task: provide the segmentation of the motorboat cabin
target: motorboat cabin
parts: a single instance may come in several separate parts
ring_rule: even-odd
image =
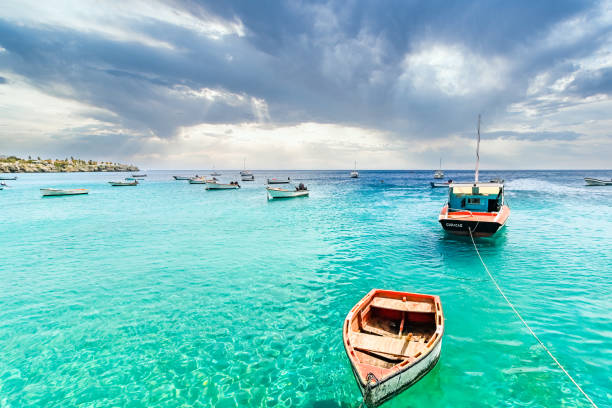
[[[504,183],[490,182],[473,183],[450,183],[448,201],[439,215],[439,221],[445,230],[452,233],[462,235],[468,235],[471,231],[474,236],[491,236],[505,224],[511,211],[504,201]]]

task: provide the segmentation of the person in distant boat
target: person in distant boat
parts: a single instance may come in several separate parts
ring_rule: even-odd
[[[300,183],[296,189],[298,191],[302,191],[306,190],[306,188],[304,184],[302,183]]]
[[[448,184],[450,184],[454,181],[451,179],[450,179],[448,180]]]

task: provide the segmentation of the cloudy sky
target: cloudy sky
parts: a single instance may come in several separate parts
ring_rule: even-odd
[[[133,163],[145,168],[241,168],[245,158],[249,168],[343,169],[352,167],[355,159],[361,169],[424,169],[437,167],[440,156],[445,168],[473,168],[477,115],[482,112],[481,166],[492,169],[527,168],[612,168],[612,3],[608,1],[409,1],[352,0],[324,1],[195,1],[3,0],[0,4],[0,154],[58,157],[70,156]]]

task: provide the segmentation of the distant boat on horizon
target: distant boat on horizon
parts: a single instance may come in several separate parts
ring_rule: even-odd
[[[607,186],[612,185],[612,179],[610,180],[605,180],[587,177],[584,178],[587,186]]]
[[[440,179],[444,178],[444,171],[442,170],[441,163],[441,159],[440,157],[439,169],[434,172],[434,179]]]
[[[359,178],[359,173],[356,169],[356,160],[354,164],[354,169],[350,174],[350,178]]]

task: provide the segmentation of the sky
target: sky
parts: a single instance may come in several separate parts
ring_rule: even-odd
[[[197,1],[3,0],[0,4],[0,154],[118,161],[152,169],[236,169],[245,166],[252,169],[349,169],[356,163],[359,169],[434,169],[441,158],[445,169],[469,169],[474,167],[477,118],[482,113],[481,169],[611,169],[612,158],[612,1],[527,0],[439,1],[388,0],[288,1]]]

